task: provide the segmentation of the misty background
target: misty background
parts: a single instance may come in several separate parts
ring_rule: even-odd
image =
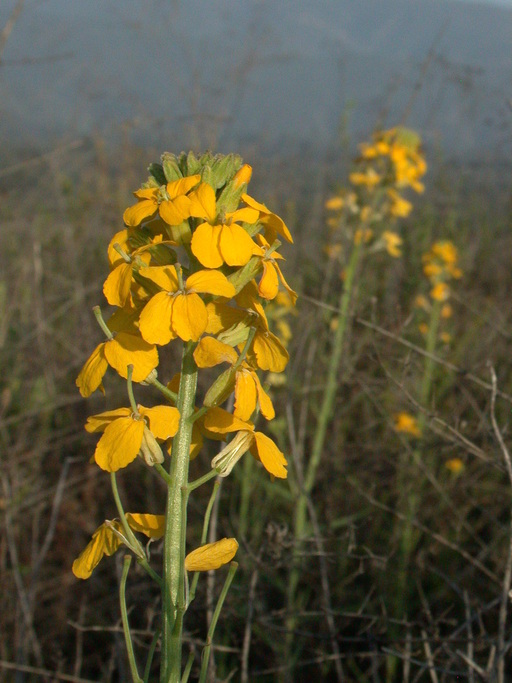
[[[211,148],[218,152],[253,149],[262,154],[285,157],[306,148],[314,153],[337,148],[343,136],[354,146],[378,126],[390,127],[400,122],[421,132],[429,158],[434,154],[465,163],[507,164],[511,152],[512,4],[455,0],[208,0],[152,0],[143,3],[132,0],[25,0],[0,60],[0,128],[5,168],[17,157],[49,151],[56,145],[99,134],[114,146],[128,137],[139,145],[171,150]],[[0,1],[0,28],[6,24],[17,1]]]

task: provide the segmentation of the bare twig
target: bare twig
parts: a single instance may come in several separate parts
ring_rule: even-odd
[[[439,683],[439,681],[435,667],[431,649],[429,641],[428,641],[426,632],[422,629],[422,634],[423,642],[426,658],[428,663],[429,671],[432,683]]]

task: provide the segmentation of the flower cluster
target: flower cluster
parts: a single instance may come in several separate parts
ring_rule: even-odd
[[[450,241],[437,241],[432,247],[422,258],[423,266],[423,271],[429,280],[432,286],[430,293],[430,297],[435,301],[446,302],[450,296],[450,280],[454,279],[458,279],[462,277],[462,271],[458,266],[458,251],[454,244]]]
[[[426,163],[421,152],[420,139],[415,133],[404,128],[394,128],[389,130],[376,132],[370,142],[363,143],[360,147],[360,155],[356,160],[356,168],[349,176],[351,188],[342,190],[326,202],[326,207],[331,213],[327,225],[336,233],[340,227],[349,227],[354,244],[371,244],[374,251],[385,250],[393,257],[401,256],[401,238],[394,230],[379,230],[379,225],[391,223],[397,219],[407,217],[412,209],[412,204],[402,194],[409,188],[418,193],[423,192],[424,187],[421,180],[426,171]],[[329,255],[335,258],[340,252],[339,245],[331,244],[328,248]]]
[[[177,406],[166,403],[178,400],[179,376],[165,387],[157,379],[160,349],[178,340],[191,350],[196,369],[225,366],[204,397],[203,405],[195,406],[193,444],[208,438],[225,440],[228,435],[233,437],[211,466],[220,474],[227,475],[238,458],[249,451],[273,477],[286,478],[286,458],[271,439],[254,429],[253,416],[259,413],[267,420],[274,419],[274,407],[260,380],[258,372],[282,373],[289,359],[285,345],[270,329],[264,306],[284,293],[293,306],[297,297],[284,278],[280,265],[284,258],[277,252],[282,240],[293,242],[291,235],[283,220],[245,192],[253,170],[236,155],[221,156],[165,153],[160,164],[151,164],[149,180],[134,194],[137,202],[123,213],[125,228],[113,235],[108,248],[110,273],[102,286],[106,301],[117,310],[106,322],[100,321],[107,338],[94,351],[77,377],[77,386],[85,398],[97,390],[104,392],[103,379],[109,367],[130,382],[152,384],[166,396],[165,403],[148,408],[134,404],[89,417],[86,430],[101,433],[94,457],[100,468],[113,473],[138,459],[157,469],[172,455],[172,444],[183,420]],[[97,558],[114,550],[123,534],[118,522],[100,528],[73,568],[78,577],[88,575]],[[220,407],[234,391],[235,398],[233,414]],[[128,534],[134,518],[133,514],[124,524]],[[136,530],[151,535],[147,528],[140,524]]]

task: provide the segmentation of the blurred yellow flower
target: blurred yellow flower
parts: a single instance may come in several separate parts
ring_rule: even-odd
[[[400,247],[403,241],[401,237],[397,233],[387,230],[382,233],[382,237],[386,245],[386,249],[389,255],[396,258],[401,256],[402,254]]]
[[[406,412],[401,412],[394,416],[395,427],[396,431],[409,434],[416,437],[421,437],[421,431],[418,425],[417,419],[413,416]]]
[[[445,466],[452,474],[457,475],[461,473],[465,468],[463,461],[459,457],[449,459],[445,462]]]
[[[337,211],[342,209],[345,203],[341,196],[334,196],[326,201],[325,206],[326,209],[334,211]]]
[[[450,289],[448,285],[444,282],[440,282],[433,287],[430,292],[431,298],[435,300],[440,302],[445,301],[449,298],[450,293]]]

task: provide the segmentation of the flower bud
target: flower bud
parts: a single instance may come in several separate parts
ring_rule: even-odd
[[[147,465],[151,467],[157,464],[161,464],[164,460],[162,450],[156,439],[150,430],[145,426],[142,441],[140,449],[140,453],[143,457]]]
[[[243,184],[247,185],[250,181],[252,174],[252,167],[248,164],[244,164],[236,174],[233,179],[233,185],[234,189],[238,189]]]
[[[161,156],[163,171],[165,175],[165,182],[172,182],[181,179],[183,176],[178,164],[178,161],[175,155],[167,152]]]
[[[223,403],[233,391],[235,384],[235,377],[236,373],[231,367],[219,375],[207,392],[204,399],[204,406],[211,407],[217,406]]]

